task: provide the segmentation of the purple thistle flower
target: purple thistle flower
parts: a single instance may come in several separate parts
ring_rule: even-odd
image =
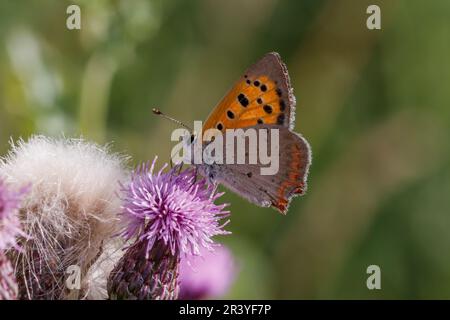
[[[227,204],[217,205],[213,202],[224,193],[217,193],[215,187],[207,184],[204,179],[197,180],[196,169],[188,169],[180,172],[180,166],[176,166],[167,172],[163,173],[167,163],[157,174],[153,174],[156,158],[151,165],[147,164],[140,167],[133,173],[129,184],[121,187],[124,195],[122,217],[126,227],[122,234],[128,241],[134,241],[111,274],[108,285],[108,290],[111,298],[131,299],[173,299],[178,297],[178,270],[180,255],[199,255],[202,249],[212,251],[215,246],[212,236],[230,234],[222,228],[229,222],[221,223],[221,220],[228,216],[229,212],[224,210]]]
[[[208,299],[215,299],[222,298],[228,291],[236,277],[237,272],[237,268],[235,260],[230,250],[224,246],[220,246],[213,252],[201,252],[201,256],[189,256],[181,259],[180,268],[180,288],[179,299],[191,300]]]
[[[0,178],[0,251],[6,250],[12,247],[18,249],[17,240],[17,236],[25,236],[24,232],[21,230],[20,221],[17,214],[19,209],[20,203],[23,196],[27,191],[27,188],[17,191],[13,191],[8,188],[4,182]]]
[[[18,294],[18,288],[13,268],[6,254],[6,250],[13,248],[19,250],[20,249],[17,243],[17,237],[20,236],[26,237],[20,226],[20,221],[17,215],[21,199],[26,191],[26,188],[17,192],[9,190],[4,182],[0,179],[0,300],[9,300],[16,299]]]
[[[18,293],[18,288],[12,265],[8,259],[5,253],[0,251],[0,300],[13,300],[17,299]]]

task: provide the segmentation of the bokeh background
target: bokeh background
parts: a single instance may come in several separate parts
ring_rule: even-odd
[[[240,273],[227,298],[339,299],[350,298],[386,298],[391,299],[450,298],[450,1],[444,0],[243,0],[76,1],[48,0],[9,1],[0,0],[0,155],[7,153],[9,140],[40,133],[52,136],[82,136],[102,144],[112,142],[113,150],[132,155],[130,166],[153,158],[156,153],[167,162],[171,148],[170,135],[175,125],[152,116],[151,108],[156,106],[188,124],[205,118],[245,68],[269,51],[279,51],[288,66],[297,99],[296,131],[300,132],[312,143],[313,157],[307,196],[294,200],[287,216],[251,205],[230,192],[225,196],[232,209],[231,236],[218,239],[230,246],[239,263]],[[66,27],[66,7],[77,3],[81,8],[82,30],[69,31]],[[366,268],[373,264],[380,265],[382,274],[382,290],[368,291]],[[381,6],[382,30],[368,30],[366,9],[371,3]]]

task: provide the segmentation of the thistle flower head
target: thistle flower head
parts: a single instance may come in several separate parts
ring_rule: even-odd
[[[25,236],[24,232],[21,229],[19,219],[17,215],[20,203],[22,198],[27,191],[27,187],[18,191],[14,191],[9,189],[4,181],[0,179],[0,251],[8,249],[12,247],[19,249],[15,238],[18,236]]]
[[[20,221],[24,232],[30,237],[19,243],[21,248],[21,252],[11,252],[11,259],[14,266],[19,287],[19,297],[33,299],[63,299],[83,296],[90,291],[88,278],[83,277],[80,290],[69,290],[65,282],[67,269],[73,265],[80,267],[81,274],[85,274],[98,259],[110,238],[118,232],[118,214],[120,210],[120,200],[117,196],[118,188],[117,183],[127,176],[125,165],[126,158],[111,152],[108,148],[81,139],[51,138],[40,136],[33,136],[26,140],[20,140],[12,144],[8,154],[0,159],[0,176],[5,177],[10,185],[16,187],[30,184],[30,189],[21,206]]]
[[[6,255],[6,250],[13,248],[18,250],[17,237],[20,236],[26,237],[24,232],[21,229],[19,219],[17,215],[20,203],[24,194],[27,192],[27,188],[17,191],[12,191],[5,183],[1,178],[0,181],[0,300],[9,300],[16,299],[18,291],[16,279],[15,279],[13,267]]]
[[[217,193],[215,187],[207,184],[204,179],[197,180],[196,169],[188,169],[180,172],[180,167],[176,166],[167,172],[163,173],[167,163],[158,173],[154,174],[156,157],[151,164],[143,165],[133,173],[129,185],[122,188],[125,196],[123,207],[123,213],[127,226],[124,235],[128,240],[136,236],[140,240],[147,240],[147,254],[157,241],[161,241],[170,248],[173,255],[179,252],[186,255],[199,255],[201,247],[211,251],[214,245],[212,236],[228,234],[223,228],[228,222],[221,223],[222,219],[227,217],[229,212],[223,210],[228,204],[217,205],[213,202],[224,193]]]
[[[178,279],[179,262],[182,255],[198,255],[203,250],[212,250],[214,245],[212,236],[229,233],[223,230],[225,223],[221,225],[221,219],[227,217],[229,212],[223,210],[226,204],[217,205],[213,202],[222,195],[216,192],[214,187],[206,184],[205,179],[197,180],[196,172],[192,169],[181,171],[179,165],[164,173],[165,165],[158,173],[154,174],[155,160],[150,164],[141,165],[131,176],[131,180],[126,186],[122,186],[123,196],[123,219],[126,226],[122,234],[127,240],[134,240],[111,273],[108,283],[108,292],[110,299],[177,299],[179,290]]]
[[[17,300],[18,289],[16,279],[14,273],[14,269],[11,263],[6,256],[5,252],[0,251],[0,300]]]

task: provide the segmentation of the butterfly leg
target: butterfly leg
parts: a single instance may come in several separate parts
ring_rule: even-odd
[[[195,169],[195,175],[194,173],[195,176],[195,180],[197,180],[198,174],[198,167],[195,167],[194,171]]]
[[[193,181],[190,187],[193,187],[197,181],[198,177],[198,168],[196,165],[194,168],[194,174]]]
[[[182,168],[184,165],[184,164],[182,161],[179,165],[178,176],[181,172],[182,170]]]

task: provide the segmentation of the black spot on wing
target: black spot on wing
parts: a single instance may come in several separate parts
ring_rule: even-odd
[[[285,119],[285,115],[284,114],[280,114],[277,118],[277,124],[281,125],[283,124]]]
[[[281,99],[279,102],[280,106],[280,110],[283,111],[286,109],[286,105],[284,101],[284,100]]]
[[[271,114],[273,110],[272,107],[273,106],[268,105],[264,105],[263,110],[264,108],[264,110],[267,114]]]
[[[249,105],[249,101],[247,97],[244,95],[246,94],[240,93],[237,98],[239,102],[243,107],[247,107]]]

